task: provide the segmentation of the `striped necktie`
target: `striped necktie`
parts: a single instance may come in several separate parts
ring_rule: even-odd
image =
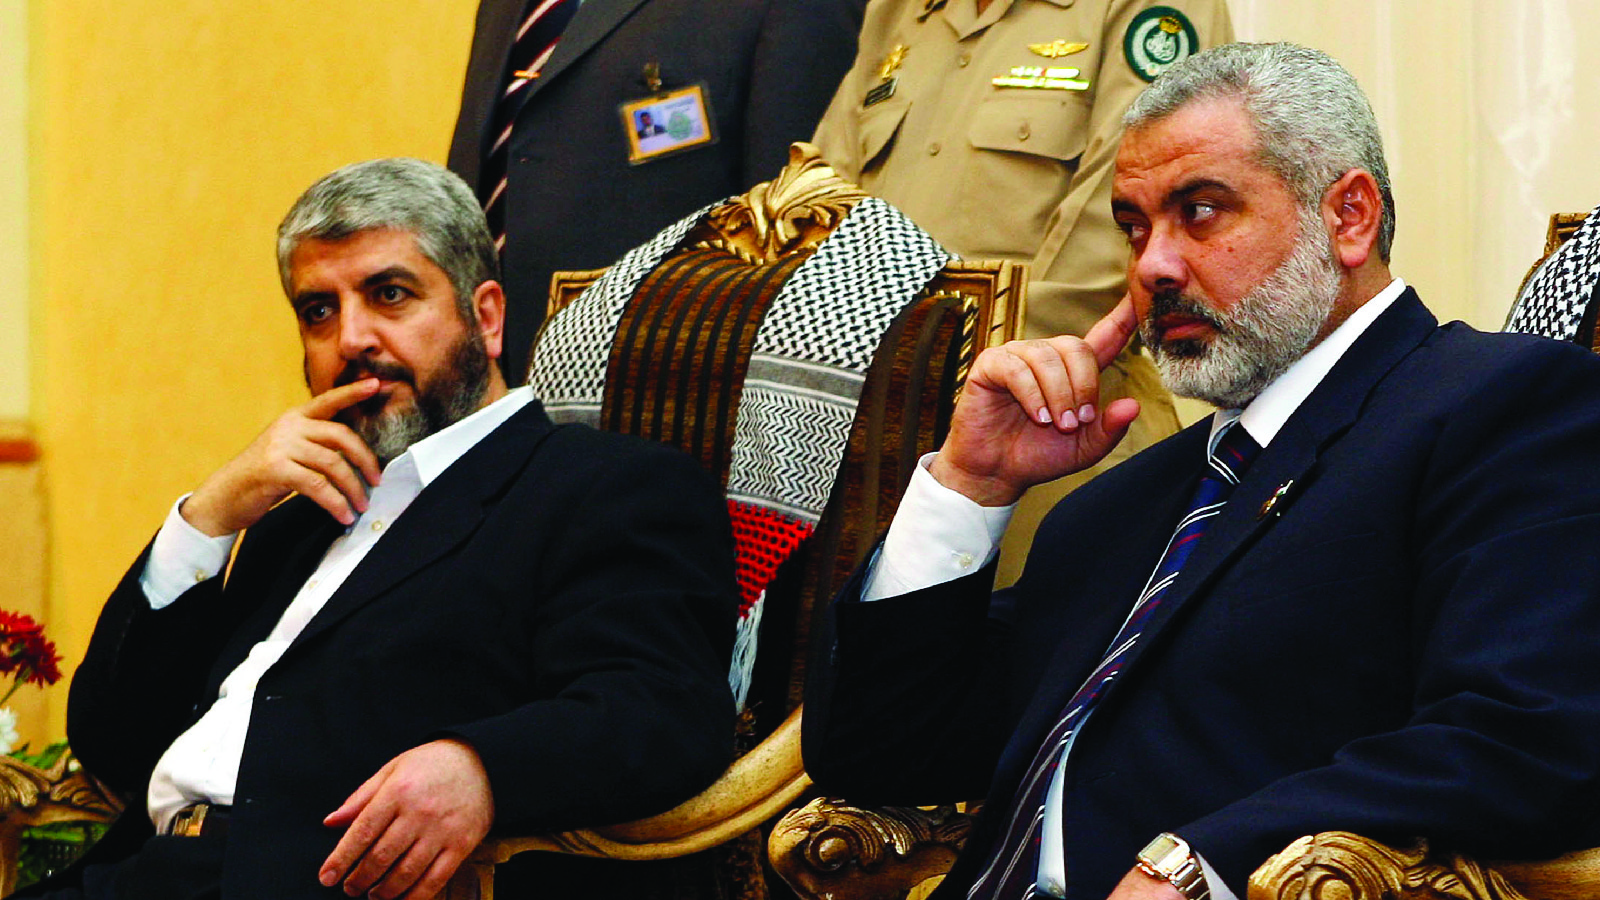
[[[1098,666],[1068,702],[1059,721],[1042,742],[1005,815],[1006,826],[995,842],[984,869],[968,893],[969,900],[1013,900],[1044,895],[1036,886],[1045,802],[1054,775],[1075,733],[1123,669],[1138,639],[1212,519],[1221,511],[1245,468],[1261,449],[1236,421],[1225,430],[1208,462],[1187,513],[1181,519],[1135,605]]]
[[[493,137],[485,156],[479,179],[480,196],[497,249],[503,250],[505,239],[505,212],[511,137],[514,122],[536,78],[554,50],[559,38],[579,6],[580,0],[530,0],[530,7],[517,32],[507,63],[507,81],[496,103],[490,132]]]

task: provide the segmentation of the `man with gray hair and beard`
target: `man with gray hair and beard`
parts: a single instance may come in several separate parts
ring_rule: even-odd
[[[1355,80],[1324,53],[1290,45],[1228,44],[1171,67],[1131,106],[1116,166],[1113,213],[1130,240],[1129,297],[1085,337],[1019,342],[986,351],[974,365],[943,446],[916,474],[879,554],[832,606],[832,651],[807,688],[806,766],[821,789],[864,803],[921,804],[988,798],[940,898],[1188,898],[1241,896],[1251,871],[1299,836],[1336,830],[1499,857],[1544,856],[1600,843],[1600,686],[1591,659],[1600,638],[1600,486],[1592,471],[1600,436],[1600,360],[1577,346],[1438,323],[1388,265],[1395,210],[1375,119]],[[1016,588],[990,596],[990,558],[1011,506],[1028,487],[1092,465],[1116,443],[1140,410],[1128,399],[1097,407],[1097,374],[1138,331],[1171,390],[1221,406],[1213,417],[1143,452],[1065,499],[1044,522]]]
[[[108,601],[72,687],[67,732],[84,767],[130,799],[128,808],[84,864],[28,895],[55,898],[433,897],[489,830],[567,829],[624,821],[668,809],[710,783],[730,758],[734,709],[727,681],[736,606],[731,533],[718,486],[688,457],[661,445],[576,426],[553,426],[528,387],[508,391],[497,366],[506,315],[496,252],[475,197],[458,177],[431,163],[399,159],[348,165],[317,182],[297,201],[278,230],[281,279],[298,323],[310,401],[283,414],[243,451],[173,506],[164,525]],[[533,854],[524,875],[554,896],[642,896],[662,873],[642,867]]]

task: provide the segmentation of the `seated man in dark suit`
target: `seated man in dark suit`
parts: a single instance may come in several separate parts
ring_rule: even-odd
[[[1289,45],[1230,44],[1171,67],[1133,104],[1116,164],[1113,213],[1130,240],[1129,298],[1085,337],[1011,343],[976,361],[943,448],[915,477],[875,564],[834,604],[834,651],[807,693],[806,764],[821,789],[867,803],[921,804],[987,796],[985,808],[939,897],[1198,898],[1243,893],[1250,872],[1299,836],[1335,829],[1504,857],[1546,855],[1600,843],[1600,683],[1591,660],[1600,637],[1600,497],[1600,360],[1574,345],[1439,324],[1387,266],[1395,214],[1376,122],[1355,80],[1325,54]],[[1097,374],[1138,331],[1173,392],[1214,402],[1220,413],[1145,451],[1068,497],[1045,520],[1016,589],[989,597],[989,558],[1010,506],[1027,487],[1094,464],[1139,414],[1135,400],[1096,406]]]
[[[164,526],[109,599],[71,689],[68,736],[85,767],[130,798],[130,806],[87,863],[41,896],[111,898],[433,896],[490,829],[561,829],[627,820],[672,807],[712,781],[730,757],[734,710],[727,680],[736,607],[731,537],[718,487],[688,457],[653,443],[550,422],[528,388],[508,390],[496,366],[505,315],[495,249],[472,191],[444,168],[416,160],[382,160],[345,167],[314,184],[278,229],[281,278],[299,323],[310,402],[282,414],[260,437],[173,507]],[[542,883],[558,897],[579,891],[553,876]],[[596,877],[585,897],[626,882]]]

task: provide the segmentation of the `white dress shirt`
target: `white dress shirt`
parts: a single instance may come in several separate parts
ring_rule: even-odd
[[[896,596],[947,582],[987,564],[998,552],[1000,539],[1011,516],[1012,507],[984,507],[939,483],[926,469],[935,454],[927,454],[917,466],[864,587],[861,598],[867,601]],[[1236,420],[1264,449],[1354,342],[1406,289],[1403,280],[1396,278],[1270,384],[1242,410],[1220,410],[1214,414],[1208,451],[1214,449],[1225,427]],[[1064,766],[1057,766],[1046,800],[1037,887],[1055,897],[1065,897],[1065,869],[1061,809]],[[1236,900],[1235,896],[1201,857],[1208,885],[1216,900]],[[1063,753],[1070,756],[1072,745],[1070,740]]]
[[[149,813],[158,831],[163,831],[181,808],[197,801],[231,805],[258,682],[423,489],[466,452],[532,400],[532,389],[523,387],[412,446],[384,468],[380,484],[370,490],[368,508],[333,543],[273,629],[224,680],[212,706],[166,750],[153,772],[147,797]],[[177,599],[187,588],[220,574],[237,535],[210,538],[182,519],[179,498],[154,541],[140,584],[152,608],[158,611]]]

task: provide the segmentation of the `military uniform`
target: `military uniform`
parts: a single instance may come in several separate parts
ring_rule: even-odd
[[[1128,245],[1111,218],[1110,192],[1122,114],[1135,96],[1167,65],[1234,37],[1224,0],[993,0],[981,14],[975,0],[871,0],[854,62],[813,137],[824,157],[844,176],[897,206],[954,253],[973,259],[1008,259],[1031,264],[1026,334],[1082,334],[1124,294]],[[1177,416],[1148,359],[1128,351],[1104,374],[1103,401],[1134,395],[1143,405],[1142,415],[1117,451],[1094,469],[1032,491],[1017,512],[1002,555],[1000,583],[1014,581],[1038,518],[1074,485],[1177,429]]]

